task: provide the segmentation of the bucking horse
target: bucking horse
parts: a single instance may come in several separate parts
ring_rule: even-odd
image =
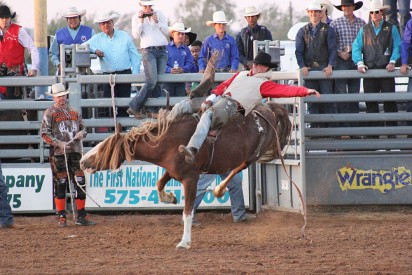
[[[197,183],[200,173],[218,174],[233,171],[214,191],[215,196],[222,196],[230,179],[237,173],[257,161],[270,161],[281,157],[281,150],[286,144],[290,135],[291,125],[287,110],[279,104],[271,102],[257,106],[248,116],[238,115],[215,135],[206,140],[197,154],[195,163],[191,164],[187,163],[184,156],[178,152],[179,145],[186,145],[195,131],[198,120],[193,115],[183,115],[173,120],[166,119],[169,110],[160,110],[157,119],[146,122],[139,127],[134,127],[127,133],[121,133],[121,125],[117,126],[114,134],[104,140],[83,156],[81,160],[81,168],[91,173],[97,171],[110,169],[115,170],[119,168],[124,161],[141,160],[163,167],[166,171],[156,184],[160,201],[170,203],[177,203],[175,196],[171,193],[166,193],[164,188],[168,181],[172,178],[182,183],[184,187],[184,209],[183,213],[184,229],[182,239],[176,248],[190,249],[191,243],[192,212],[196,195]]]

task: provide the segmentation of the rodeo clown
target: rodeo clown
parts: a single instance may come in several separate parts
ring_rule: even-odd
[[[59,227],[63,227],[67,226],[66,207],[66,195],[67,185],[70,179],[74,184],[76,197],[75,202],[77,210],[76,224],[83,226],[95,225],[95,223],[88,220],[85,209],[85,178],[84,173],[80,168],[80,160],[82,156],[82,139],[87,135],[86,128],[83,122],[81,114],[76,110],[67,104],[67,95],[69,92],[62,83],[53,84],[51,95],[55,104],[45,111],[42,122],[41,136],[45,143],[50,144],[50,162],[53,176],[54,194],[54,199],[59,218]]]
[[[205,140],[210,129],[220,129],[229,122],[230,118],[238,112],[247,115],[261,102],[263,98],[271,97],[275,98],[288,97],[303,97],[311,95],[321,96],[316,90],[303,87],[291,86],[279,84],[268,80],[269,75],[265,73],[277,65],[271,62],[271,56],[267,53],[259,52],[253,61],[252,70],[239,72],[229,79],[223,82],[213,90],[211,94],[202,105],[202,109],[206,110],[202,115],[195,132],[191,138],[187,146],[179,145],[179,152],[184,155],[187,163],[195,163],[195,156]]]

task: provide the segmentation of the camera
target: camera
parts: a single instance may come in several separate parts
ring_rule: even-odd
[[[142,18],[149,17],[153,15],[153,13],[142,13]]]

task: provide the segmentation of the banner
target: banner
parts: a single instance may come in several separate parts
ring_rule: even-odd
[[[173,179],[169,181],[165,187],[165,192],[172,192],[177,199],[177,204],[169,204],[160,202],[156,186],[156,182],[165,172],[165,168],[150,164],[143,164],[141,165],[123,165],[115,172],[107,170],[97,172],[93,174],[86,173],[86,178],[87,192],[89,197],[86,201],[86,207],[97,210],[99,206],[103,208],[173,208],[178,209],[184,207],[184,190],[183,186],[180,182]],[[200,207],[211,207],[215,208],[231,206],[228,192],[227,191],[222,198],[215,198],[212,192],[213,187],[217,186],[221,181],[220,177],[216,175],[216,178],[208,188]],[[249,197],[248,170],[242,170],[242,184],[245,201],[245,205],[249,207]]]
[[[2,169],[5,182],[9,188],[7,199],[12,209],[13,213],[20,212],[38,212],[53,211],[53,199],[52,176],[50,167],[46,168],[13,168],[3,167]]]

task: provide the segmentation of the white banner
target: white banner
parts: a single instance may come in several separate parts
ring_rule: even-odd
[[[53,211],[53,192],[52,175],[50,167],[48,168],[8,168],[3,166],[3,174],[5,181],[9,188],[7,199],[14,213],[19,212]]]
[[[173,192],[177,199],[177,204],[167,204],[159,201],[156,183],[160,177],[164,174],[165,169],[151,164],[145,164],[141,165],[122,165],[117,172],[107,171],[100,171],[93,174],[86,173],[87,194],[98,204],[97,206],[91,199],[87,198],[86,203],[86,207],[97,208],[99,204],[101,208],[182,208],[184,205],[184,189],[182,184],[178,181],[172,179],[167,184],[165,188],[165,192]],[[227,191],[224,196],[220,198],[215,198],[212,192],[207,192],[200,206],[207,207],[212,206],[217,208],[230,206],[229,195]],[[242,182],[245,204],[248,208],[249,201],[248,170],[243,170],[242,175]],[[217,185],[221,183],[221,178],[217,176],[215,181],[209,186],[208,190],[210,191]]]

